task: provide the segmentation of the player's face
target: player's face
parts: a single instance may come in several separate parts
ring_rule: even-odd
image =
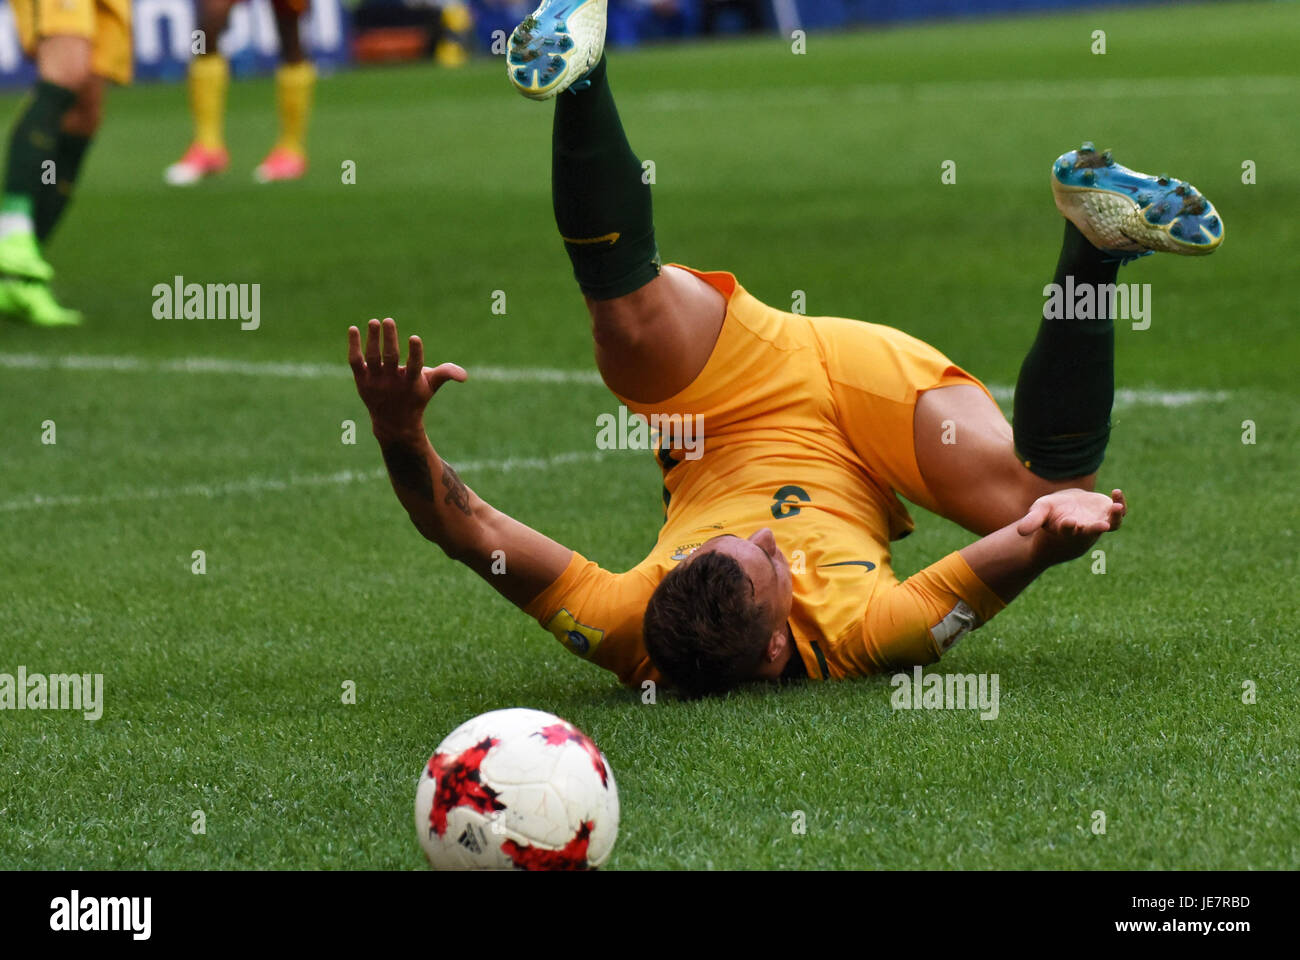
[[[724,553],[737,561],[753,586],[755,600],[770,614],[772,632],[778,632],[789,618],[792,602],[792,581],[789,563],[777,545],[772,531],[765,526],[746,539],[731,535],[719,536],[705,542],[695,551],[696,555],[711,552]]]

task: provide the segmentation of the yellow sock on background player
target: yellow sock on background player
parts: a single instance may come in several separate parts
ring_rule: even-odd
[[[272,182],[278,180],[297,179],[306,173],[306,133],[316,78],[316,72],[312,63],[304,60],[297,63],[280,65],[275,76],[276,99],[280,128],[278,139],[271,151],[253,173],[258,182]]]
[[[229,63],[219,53],[195,57],[191,63],[188,80],[190,105],[194,123],[194,140],[181,160],[169,167],[165,174],[166,182],[175,185],[191,185],[208,176],[224,172],[230,163],[224,135],[224,125],[229,75]],[[254,170],[254,178],[262,183],[301,178],[306,172],[306,135],[316,77],[314,65],[306,60],[291,64],[282,64],[275,73],[275,92],[279,124],[279,136],[269,154]]]
[[[194,126],[194,136],[190,146],[178,162],[168,167],[164,174],[166,182],[173,185],[191,185],[206,177],[224,172],[230,163],[224,136],[224,124],[229,76],[229,63],[219,52],[196,56],[190,63],[187,81],[190,108]]]
[[[194,142],[212,150],[225,150],[224,124],[229,77],[229,63],[221,54],[209,54],[195,58],[191,63],[188,76],[188,90],[195,131]]]

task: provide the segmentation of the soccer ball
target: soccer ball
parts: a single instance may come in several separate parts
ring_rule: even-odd
[[[619,813],[617,788],[609,765],[596,745],[572,724],[548,712],[514,707],[485,713],[464,723],[443,740],[420,776],[415,802],[415,822],[418,838],[431,866],[436,869],[490,869],[575,870],[599,868],[607,859],[617,836]]]

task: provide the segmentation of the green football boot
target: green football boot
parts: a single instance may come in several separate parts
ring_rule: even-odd
[[[54,276],[54,269],[43,257],[34,233],[28,230],[15,230],[0,240],[0,274],[47,282]]]
[[[0,316],[13,321],[44,327],[76,326],[82,323],[82,314],[78,311],[60,306],[46,282],[12,277],[0,278]]]

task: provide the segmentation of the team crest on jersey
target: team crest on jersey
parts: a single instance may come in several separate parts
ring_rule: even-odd
[[[701,546],[706,541],[698,541],[676,546],[670,556],[670,560],[681,561],[685,559]]]

